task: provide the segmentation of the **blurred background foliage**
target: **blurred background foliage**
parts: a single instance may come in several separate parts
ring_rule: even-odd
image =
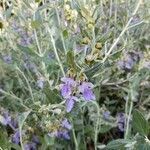
[[[0,148],[5,149],[23,149],[23,144],[31,141],[32,134],[38,136],[40,142],[37,144],[35,149],[63,149],[89,150],[96,149],[117,149],[122,150],[127,149],[146,150],[150,149],[150,127],[149,129],[150,110],[150,49],[149,42],[150,14],[149,10],[150,4],[149,0],[48,0],[2,0],[0,3],[0,122],[2,122],[4,112],[8,111],[13,119],[17,119],[19,131],[22,133],[22,140],[18,145],[10,141],[14,131],[8,126],[0,125]],[[84,74],[79,79],[85,78],[93,84],[96,97],[96,101],[91,102],[79,101],[71,113],[67,113],[65,108],[64,101],[59,91],[60,80],[63,76],[68,74],[72,76]],[[58,122],[65,117],[69,120],[73,127],[70,133],[70,140],[66,140],[48,136],[50,123],[51,128],[56,127]]]

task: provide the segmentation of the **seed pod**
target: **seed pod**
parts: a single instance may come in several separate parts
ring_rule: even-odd
[[[83,44],[89,44],[90,43],[90,39],[88,37],[84,37],[82,41]]]
[[[97,44],[96,42],[95,48],[100,49],[102,48],[102,45],[99,41]]]

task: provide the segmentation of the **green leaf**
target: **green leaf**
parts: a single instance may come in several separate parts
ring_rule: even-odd
[[[145,136],[149,134],[149,126],[148,122],[144,117],[140,111],[136,110],[134,110],[133,113],[133,123],[132,121],[133,128],[134,130],[140,133],[140,134]]]
[[[22,135],[22,128],[24,123],[31,111],[31,110],[28,111],[23,113],[19,116],[18,121],[19,129],[20,135]],[[20,141],[22,149],[23,148],[22,137],[23,136],[20,136]]]
[[[0,127],[0,148],[5,149],[7,149],[9,147],[8,138],[7,131],[2,127]]]
[[[73,51],[68,51],[67,54],[67,62],[70,67],[76,70],[76,65],[74,59],[74,55]]]
[[[68,31],[66,30],[63,31],[63,36],[66,38],[68,38]]]
[[[112,150],[126,150],[124,146],[127,144],[131,142],[131,140],[119,139],[115,140],[114,140],[108,143],[108,145],[106,147],[107,149]]]
[[[34,29],[36,29],[40,27],[41,25],[41,23],[37,20],[35,20],[31,22],[31,27]]]

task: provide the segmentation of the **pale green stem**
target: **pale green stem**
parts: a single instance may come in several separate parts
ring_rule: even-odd
[[[115,18],[114,16],[115,20],[114,18],[115,22],[116,25],[117,22],[117,16],[118,8],[117,10],[118,5],[117,7],[118,3],[117,0],[115,0]]]
[[[77,139],[75,133],[74,128],[72,128],[72,131],[74,140],[75,146],[75,150],[79,150],[78,145]]]
[[[18,70],[25,80],[29,89],[29,90],[31,97],[31,98],[34,103],[34,99],[31,87],[28,81],[28,80],[23,72],[17,67],[15,68]]]
[[[83,127],[82,131],[83,133],[83,140],[85,149],[86,149],[86,145],[85,136],[84,123],[84,116],[82,115],[82,119],[83,123],[82,121]],[[82,113],[83,115],[84,114],[84,110],[82,109],[81,108]]]
[[[37,46],[39,55],[38,53],[38,55],[41,57],[43,56],[39,43],[37,35],[36,29],[34,29],[34,33],[35,39]]]
[[[129,98],[127,98],[125,105],[125,117],[129,116],[128,115],[128,108],[129,102]],[[125,128],[127,128],[127,119],[125,119]],[[125,135],[124,133],[124,137],[125,139]]]
[[[91,49],[92,47],[91,55],[93,55],[95,48],[95,42],[96,44],[95,35],[95,28],[93,26],[92,31],[92,40]]]
[[[110,5],[109,16],[111,19],[112,13],[112,0],[110,0]]]
[[[94,144],[95,150],[97,150],[97,139],[99,131],[98,132],[99,128],[100,118],[99,119],[100,115],[99,105],[96,103],[98,102],[93,101],[93,105],[94,103],[97,109],[97,119],[95,127],[95,131]]]
[[[43,54],[39,43],[39,42],[36,29],[32,30],[34,31],[35,40],[37,45],[38,51],[38,55],[41,57],[43,57],[44,53]],[[33,20],[35,20],[35,13],[33,16]]]
[[[65,75],[65,73],[61,62],[57,51],[55,42],[53,37],[51,33],[51,31],[47,25],[47,29],[50,36],[53,47],[53,50],[54,52],[59,65],[62,73],[63,75],[64,77]]]
[[[144,23],[144,21],[140,21],[142,22],[139,22],[133,25],[128,27],[128,30],[137,26],[143,23]]]
[[[67,50],[65,44],[64,38],[62,32],[60,30],[60,34],[63,46],[65,53],[66,54],[67,54]],[[58,22],[59,26],[60,28],[61,26],[59,14],[57,8],[55,8]]]
[[[127,119],[126,128],[125,135],[125,139],[128,139],[129,131],[130,123],[131,115],[133,107],[133,101],[131,99],[130,104],[129,113]]]
[[[22,131],[21,133],[22,129],[19,129],[20,141],[21,149],[24,150],[24,148],[22,136]]]

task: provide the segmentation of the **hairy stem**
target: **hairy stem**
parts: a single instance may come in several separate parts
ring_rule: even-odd
[[[75,150],[79,150],[78,145],[77,139],[75,133],[74,128],[72,128],[72,131],[74,140],[75,146]]]
[[[29,89],[29,90],[31,97],[31,98],[34,103],[34,99],[31,86],[30,85],[28,80],[23,72],[17,67],[16,69],[18,70],[25,80]]]
[[[51,31],[49,27],[47,25],[47,29],[50,36],[53,47],[53,50],[54,52],[59,65],[62,73],[63,75],[64,77],[65,75],[65,74],[62,63],[61,62],[56,48],[55,41],[51,33]]]

